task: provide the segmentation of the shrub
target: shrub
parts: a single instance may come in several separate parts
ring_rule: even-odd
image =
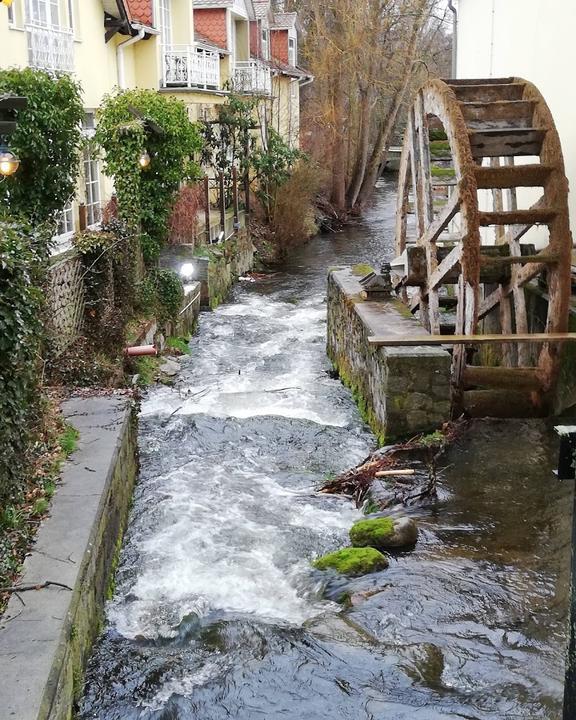
[[[175,201],[172,208],[169,220],[169,242],[174,245],[183,244],[193,244],[197,236],[197,223],[199,211],[205,207],[204,188],[199,184],[194,185],[186,185],[181,188]]]
[[[2,419],[0,426],[0,503],[17,494],[25,479],[28,470],[27,459],[28,444],[33,434],[40,410],[38,394],[39,376],[39,357],[42,328],[43,295],[39,288],[43,281],[48,233],[40,227],[34,230],[28,224],[0,218],[0,415]]]
[[[17,172],[0,183],[0,203],[9,206],[12,216],[20,215],[35,223],[52,220],[74,193],[79,167],[79,153],[82,141],[81,124],[84,117],[84,112],[79,85],[67,74],[55,77],[43,71],[28,69],[12,69],[0,71],[0,94],[12,94],[26,96],[28,103],[27,108],[17,112],[18,127],[10,139],[10,147],[20,157],[21,165]]]
[[[271,213],[271,227],[277,258],[282,259],[290,249],[306,241],[317,232],[315,217],[314,199],[321,186],[322,174],[319,168],[314,164],[302,159],[295,167],[291,175],[275,195]]]

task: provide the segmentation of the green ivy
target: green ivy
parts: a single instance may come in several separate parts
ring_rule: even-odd
[[[193,158],[203,145],[197,126],[189,121],[185,105],[175,98],[150,90],[133,89],[117,91],[105,97],[99,113],[96,140],[105,151],[104,165],[107,174],[114,179],[120,217],[133,228],[139,227],[160,246],[166,239],[170,212],[181,183],[187,180],[197,179],[200,174],[198,165]],[[137,162],[143,150],[147,151],[151,159],[149,167],[143,171]],[[132,109],[137,110],[137,117],[133,114]]]
[[[0,183],[0,205],[8,206],[11,214],[29,219],[33,223],[52,221],[74,193],[79,169],[79,154],[82,142],[81,126],[84,115],[80,87],[69,75],[53,76],[43,71],[27,68],[0,70],[0,95],[11,94],[27,97],[27,108],[17,112],[17,130],[10,137],[10,148],[20,157],[21,165],[17,172]]]
[[[145,316],[155,316],[161,324],[177,320],[182,304],[184,296],[184,291],[181,279],[177,274],[168,269],[153,269],[149,270],[147,277],[138,285],[138,308]]]
[[[2,419],[0,426],[0,505],[17,495],[24,483],[27,472],[27,453],[40,410],[38,392],[40,363],[39,359],[42,330],[43,295],[39,288],[43,283],[49,234],[46,227],[33,228],[24,221],[15,221],[3,216],[0,220],[0,415]]]
[[[255,140],[252,133],[255,127],[256,103],[255,99],[248,99],[235,95],[231,95],[224,104],[219,107],[218,123],[203,123],[201,129],[204,142],[202,161],[204,165],[213,167],[217,171],[229,175],[233,165],[237,166],[243,175],[249,170],[249,158],[255,146]]]

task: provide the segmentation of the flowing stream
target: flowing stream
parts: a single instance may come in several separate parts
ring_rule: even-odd
[[[91,659],[78,718],[105,720],[363,720],[558,718],[561,705],[567,598],[572,483],[559,483],[552,474],[557,449],[551,424],[540,422],[476,422],[468,434],[451,450],[440,473],[438,500],[410,510],[422,529],[416,550],[393,556],[389,570],[345,583],[310,568],[312,558],[346,544],[348,528],[362,514],[346,500],[314,492],[327,476],[357,464],[375,448],[374,438],[362,422],[348,390],[330,376],[325,351],[325,286],[328,266],[365,261],[377,263],[392,255],[395,195],[393,182],[384,181],[362,222],[333,237],[320,237],[295,253],[285,270],[256,283],[239,283],[229,303],[203,316],[175,387],[154,387],[143,402],[140,423],[141,473],[119,566],[115,594],[107,606],[105,627]],[[347,610],[331,600],[344,588],[350,592],[369,591],[365,600]]]

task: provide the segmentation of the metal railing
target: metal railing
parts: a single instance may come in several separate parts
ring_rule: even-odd
[[[218,53],[212,52],[189,45],[163,46],[163,87],[180,87],[210,89],[220,89],[220,59]]]
[[[72,30],[54,27],[44,26],[32,23],[27,23],[26,28],[28,43],[29,63],[31,67],[51,71],[73,72],[74,67],[74,39]]]
[[[234,71],[234,87],[237,91],[246,93],[270,95],[272,91],[272,77],[270,68],[259,60],[251,60],[249,61],[236,61]]]
[[[240,179],[237,168],[233,167],[230,174],[220,173],[216,176],[211,178],[207,176],[203,180],[204,190],[204,231],[199,234],[207,245],[226,240],[234,235],[242,228],[247,226],[249,213],[248,186],[247,178]],[[217,210],[217,220],[214,216],[213,212]]]

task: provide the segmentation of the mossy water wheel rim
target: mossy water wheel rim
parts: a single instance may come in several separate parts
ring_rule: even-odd
[[[397,254],[404,258],[404,275],[397,284],[402,296],[432,335],[474,335],[494,333],[495,322],[501,334],[520,336],[530,332],[524,286],[542,274],[546,277],[549,302],[544,332],[550,334],[567,332],[570,297],[572,237],[570,233],[567,200],[568,188],[559,138],[548,106],[535,86],[520,78],[430,81],[418,91],[409,113],[400,165],[396,239]],[[560,346],[554,342],[534,344],[521,342],[496,345],[499,368],[493,367],[486,353],[479,361],[471,344],[452,347],[452,389],[454,414],[466,411],[471,415],[540,415],[550,411],[559,372]],[[534,228],[541,230],[535,245],[520,241],[535,234]],[[536,192],[536,202],[527,194]]]

